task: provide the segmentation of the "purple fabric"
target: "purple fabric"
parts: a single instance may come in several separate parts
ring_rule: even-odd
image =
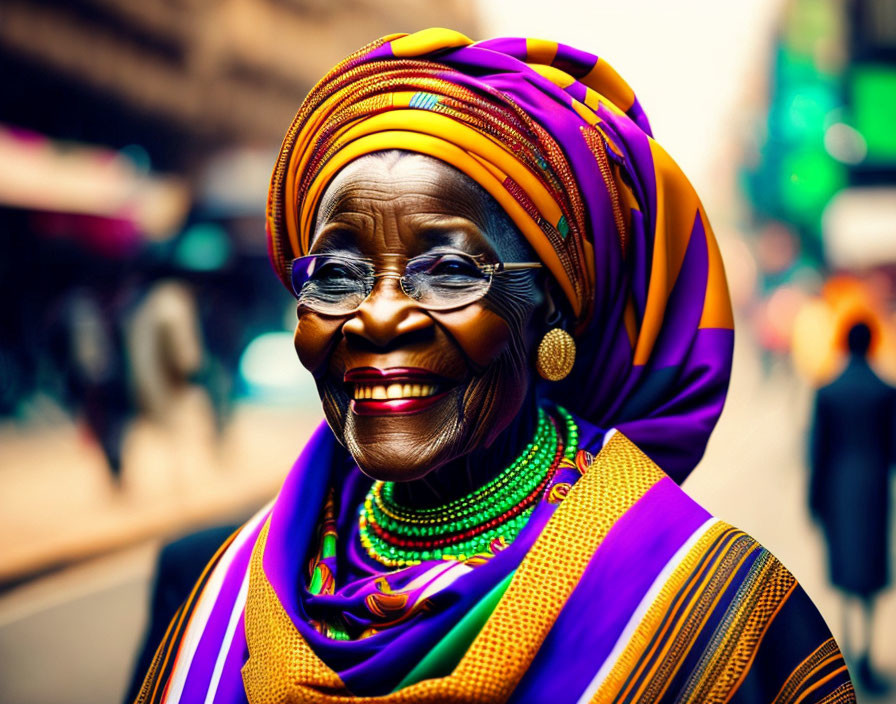
[[[331,475],[349,462],[348,455],[338,443],[326,423],[321,423],[303,450],[281,489],[273,509],[263,563],[265,572],[287,613],[294,622],[303,622],[305,614],[299,612],[297,603],[293,596],[297,587],[303,580],[303,569],[311,538],[314,534]]]
[[[692,454],[681,443],[681,438],[708,437],[723,409],[725,395],[719,391],[718,359],[733,355],[733,336],[730,330],[714,329],[702,329],[696,334],[684,364],[679,367],[669,367],[653,372],[652,379],[660,393],[654,394],[649,386],[643,387],[645,396],[661,395],[654,416],[634,416],[636,420],[620,422],[616,427],[652,457],[662,469],[664,465],[681,466],[691,460]],[[664,386],[665,379],[672,380]]]
[[[221,679],[212,704],[243,704],[248,702],[241,678],[234,674],[239,673],[243,665],[248,660],[244,619],[241,618],[237,626],[232,643],[225,660]]]
[[[510,702],[540,701],[544,692],[551,692],[552,701],[576,702],[612,649],[639,603],[663,568],[681,546],[711,515],[692,500],[669,478],[665,478],[648,491],[612,528],[588,565],[583,576],[542,645],[529,670],[514,692]],[[570,646],[574,643],[576,653],[587,656],[570,659]]]
[[[182,696],[182,702],[204,701],[209,680],[213,672],[238,593],[241,587],[254,545],[263,523],[261,521],[251,532],[234,556],[232,567],[228,569],[205,627],[189,669]]]

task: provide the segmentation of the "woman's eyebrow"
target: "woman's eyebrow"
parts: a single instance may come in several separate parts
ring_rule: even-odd
[[[472,253],[484,253],[497,255],[493,243],[480,225],[462,216],[422,216],[415,219],[414,225],[418,239],[422,247],[432,249],[440,247],[449,247]]]
[[[332,222],[326,224],[313,235],[310,248],[310,253],[330,253],[339,251],[354,252],[358,250],[356,233],[346,223],[338,222]]]
[[[482,237],[482,229],[480,224],[462,215],[424,214],[415,214],[407,217],[413,229],[422,232],[440,233],[447,235],[457,232]]]

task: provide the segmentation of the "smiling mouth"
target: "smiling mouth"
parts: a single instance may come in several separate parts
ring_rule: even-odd
[[[404,414],[418,412],[426,409],[446,395],[451,385],[447,380],[427,370],[412,368],[397,368],[379,369],[371,367],[350,369],[343,378],[351,397],[351,410],[359,415]]]
[[[388,385],[378,384],[367,384],[355,383],[353,390],[353,400],[390,400],[412,398],[425,398],[436,394],[438,389],[437,385],[402,383],[392,383]]]

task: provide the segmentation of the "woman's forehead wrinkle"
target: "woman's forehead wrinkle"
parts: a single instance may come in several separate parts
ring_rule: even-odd
[[[414,253],[439,246],[447,246],[474,252],[490,251],[505,261],[532,261],[535,255],[499,204],[477,183],[455,168],[436,159],[424,155],[405,153],[387,159],[378,154],[361,157],[340,172],[325,190],[318,212],[316,233],[330,223],[345,223],[375,249],[386,247]],[[319,243],[315,235],[313,249],[319,249]]]
[[[318,209],[315,225],[315,230],[319,229],[323,223],[329,221],[337,210],[342,204],[345,198],[350,196],[351,186],[350,182],[346,182],[341,172],[328,186],[323,193]]]
[[[409,218],[412,228],[417,232],[416,236],[422,249],[433,249],[439,247],[448,247],[477,254],[485,252],[497,256],[497,252],[485,232],[486,225],[471,220],[461,215],[447,215],[440,213],[420,213]]]

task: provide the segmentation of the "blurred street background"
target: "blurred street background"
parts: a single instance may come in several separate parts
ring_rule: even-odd
[[[559,40],[605,57],[635,89],[660,141],[694,182],[720,240],[737,317],[735,365],[727,406],[704,459],[685,486],[707,509],[758,538],[794,572],[840,640],[854,628],[828,578],[823,536],[808,515],[807,437],[814,390],[834,378],[844,364],[843,332],[860,317],[874,326],[873,367],[892,384],[896,375],[896,0],[680,0],[553,0],[329,0],[4,0],[0,16],[0,704],[102,704],[122,701],[144,627],[155,557],[165,541],[203,527],[240,521],[271,498],[321,415],[314,384],[295,358],[290,336],[295,304],[270,271],[264,239],[264,198],[279,143],[307,90],[340,58],[380,35],[432,26],[451,26],[477,39],[504,34]],[[896,683],[896,591],[891,587],[878,598],[872,655],[881,673]],[[896,696],[860,694],[860,702],[896,702]]]

